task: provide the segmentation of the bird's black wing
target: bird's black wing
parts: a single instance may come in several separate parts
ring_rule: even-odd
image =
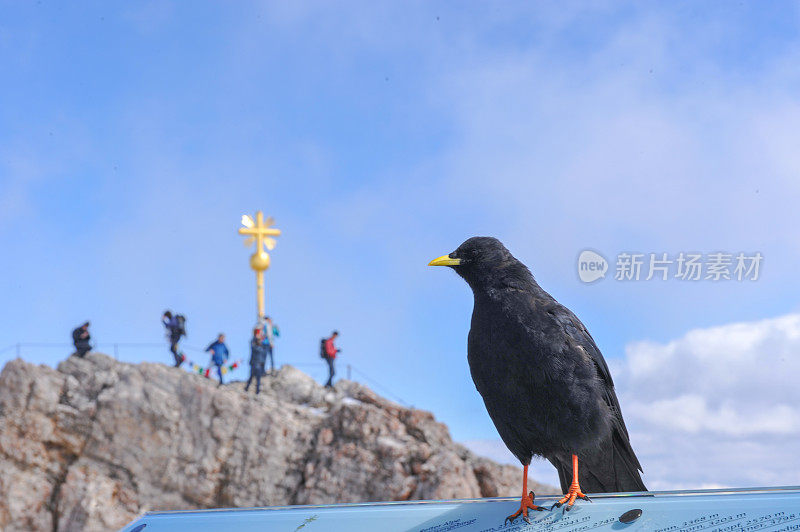
[[[612,378],[606,362],[595,342],[583,323],[567,308],[552,299],[550,304],[546,305],[546,312],[554,319],[573,342],[579,346],[594,363],[598,376],[604,384],[603,396],[612,413],[612,428],[610,436],[597,447],[582,454],[579,467],[579,481],[583,490],[591,493],[629,491],[647,491],[639,474],[642,468],[630,444],[628,432],[623,419],[619,402],[615,392]],[[560,458],[550,458],[551,463],[557,468],[562,489],[566,492],[572,479],[572,464]]]

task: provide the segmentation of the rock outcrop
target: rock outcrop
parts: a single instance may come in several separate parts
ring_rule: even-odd
[[[301,371],[285,365],[275,377],[267,377],[260,396],[245,393],[241,382],[218,387],[214,381],[177,369],[151,363],[125,364],[101,354],[89,354],[84,360],[73,356],[54,369],[17,360],[8,363],[0,374],[0,530],[105,530],[119,528],[146,510],[425,499],[460,498],[518,495],[520,469],[478,457],[451,439],[447,428],[426,411],[400,407],[355,382],[339,381],[335,391],[326,390]],[[534,491],[555,492],[554,488],[533,484]]]

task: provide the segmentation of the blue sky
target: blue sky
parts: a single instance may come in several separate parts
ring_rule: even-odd
[[[91,318],[95,340],[103,342],[163,342],[159,313],[170,307],[188,315],[189,346],[205,346],[219,330],[228,333],[234,356],[246,356],[247,332],[255,317],[253,276],[237,230],[240,215],[262,209],[283,229],[267,277],[268,308],[283,331],[276,353],[279,362],[316,363],[319,338],[334,328],[341,330],[342,364],[351,363],[407,402],[434,412],[458,440],[496,446],[496,434],[469,377],[464,354],[472,300],[468,289],[453,273],[424,266],[472,235],[496,235],[531,268],[541,285],[580,316],[627,385],[619,388],[624,407],[640,412],[632,367],[645,341],[664,349],[690,332],[792,315],[798,311],[798,225],[800,92],[798,10],[796,3],[499,2],[490,4],[441,2],[365,3],[149,2],[68,4],[44,1],[35,3],[0,2],[0,237],[3,259],[0,347],[18,342],[65,342],[73,326]],[[608,279],[586,286],[576,277],[576,257],[586,247],[612,258],[619,252],[759,251],[765,256],[760,280],[752,283],[617,282]],[[732,462],[685,478],[670,477],[667,458],[645,438],[674,427],[655,427],[645,415],[628,420],[646,466],[650,457],[663,487],[790,480],[774,472],[729,477]],[[56,348],[30,348],[22,356],[53,365],[68,353]],[[127,360],[170,360],[166,347],[122,351]],[[757,428],[736,436],[755,446],[775,436]],[[681,372],[674,373],[672,393],[647,404],[683,397]],[[788,380],[778,365],[774,379]],[[685,347],[686,358],[703,351]]]

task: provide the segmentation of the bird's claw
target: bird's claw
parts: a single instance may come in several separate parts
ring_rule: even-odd
[[[536,505],[530,505],[529,508],[536,511],[544,511],[544,508],[541,507]],[[531,501],[531,502],[535,499],[535,495],[533,491],[529,491],[529,497]]]
[[[512,516],[507,516],[504,521],[504,525],[509,524],[513,524],[513,523],[517,516],[516,517]],[[523,520],[527,523],[530,524],[530,519],[526,516],[522,516]]]
[[[535,497],[534,491],[530,491],[528,495],[522,497],[519,510],[513,514],[505,518],[504,525],[507,523],[513,523],[515,519],[521,515],[523,519],[526,523],[530,523],[528,515],[528,510],[542,511],[544,509],[532,503]]]
[[[564,496],[558,501],[553,505],[553,508],[559,507],[563,504],[567,504],[566,505],[565,511],[570,511],[575,503],[576,499],[581,499],[591,501],[580,489],[579,485],[574,484]]]
[[[585,496],[583,496],[576,497],[590,502],[593,502],[590,498],[584,495]],[[565,511],[568,512],[572,510],[573,509],[573,505],[571,504],[567,504]]]

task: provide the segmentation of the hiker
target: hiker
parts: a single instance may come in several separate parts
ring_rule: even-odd
[[[334,330],[329,338],[324,338],[321,342],[321,357],[327,362],[329,369],[329,378],[324,387],[333,388],[333,378],[335,374],[334,361],[337,354],[342,350],[335,347],[334,342],[339,335],[338,331]]]
[[[90,341],[91,338],[88,329],[90,324],[89,320],[72,331],[72,337],[77,356],[82,358],[91,350]]]
[[[263,341],[263,330],[260,326],[253,329],[253,337],[251,340],[250,376],[245,387],[245,392],[247,392],[252,381],[255,379],[256,383],[256,395],[260,394],[260,389],[261,379],[265,372],[265,361],[267,349]]]
[[[264,316],[263,319],[262,332],[263,330],[262,338],[262,342],[265,349],[265,357],[268,357],[270,362],[270,374],[273,374],[275,370],[274,359],[274,339],[280,336],[280,331],[269,316]]]
[[[228,359],[229,353],[228,349],[224,342],[225,341],[225,337],[224,333],[220,333],[217,338],[217,340],[208,346],[205,351],[211,352],[212,362],[217,368],[219,379],[219,386],[223,385],[223,380],[222,367],[226,360]]]
[[[173,355],[175,363],[173,367],[179,367],[186,359],[185,354],[179,350],[179,342],[182,336],[186,336],[185,321],[185,317],[180,314],[174,316],[170,310],[166,310],[162,316],[162,322],[167,330],[167,334],[170,344],[170,350]]]

